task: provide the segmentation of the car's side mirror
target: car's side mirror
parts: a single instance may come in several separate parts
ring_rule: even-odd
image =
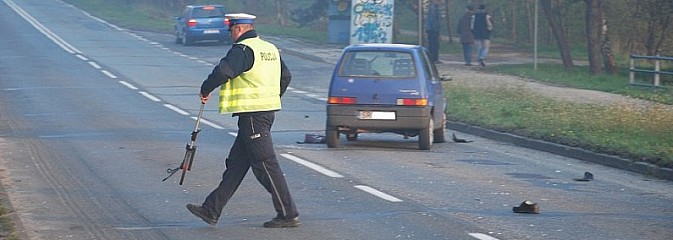
[[[443,81],[450,81],[452,80],[452,76],[450,75],[441,75],[440,80]]]

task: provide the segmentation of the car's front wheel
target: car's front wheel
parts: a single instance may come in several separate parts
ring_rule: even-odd
[[[330,148],[335,148],[339,147],[339,136],[338,127],[334,126],[327,126],[326,129],[326,139],[327,147]]]
[[[431,117],[426,127],[420,130],[419,137],[418,142],[419,140],[419,149],[422,150],[428,150],[430,149],[433,142],[434,133],[433,135],[434,125],[433,120]]]

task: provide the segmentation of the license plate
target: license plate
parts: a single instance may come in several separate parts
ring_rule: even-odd
[[[374,120],[395,120],[396,116],[395,112],[374,111],[359,111],[358,119],[362,119],[367,120],[371,119]]]
[[[217,29],[206,29],[208,30],[204,30],[203,33],[206,34],[217,34],[221,32]]]

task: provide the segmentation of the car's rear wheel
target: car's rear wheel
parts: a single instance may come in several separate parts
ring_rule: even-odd
[[[426,127],[420,130],[419,137],[418,142],[419,140],[419,149],[422,150],[429,150],[431,147],[433,140],[434,135],[433,132],[434,126],[432,118],[431,117]]]
[[[434,130],[434,143],[443,143],[446,141],[445,138],[444,131],[445,133],[446,121],[446,114],[444,113],[442,114],[442,118],[441,127],[439,128]]]
[[[328,148],[335,148],[339,147],[339,136],[338,127],[334,126],[327,126],[326,129],[326,141]]]
[[[194,39],[192,39],[186,35],[184,35],[182,39],[182,44],[186,46],[192,45],[194,41],[192,40]]]

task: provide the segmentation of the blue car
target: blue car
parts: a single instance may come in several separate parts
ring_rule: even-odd
[[[228,24],[226,19],[224,18],[225,10],[222,5],[190,5],[185,7],[181,14],[175,18],[176,22],[175,27],[175,31],[176,43],[187,45],[191,45],[196,42],[206,40],[217,41],[221,43],[230,43],[231,41],[228,31]]]
[[[333,72],[328,93],[326,129],[326,140],[328,148],[334,148],[340,145],[340,134],[345,135],[348,141],[356,141],[359,133],[370,132],[389,132],[401,134],[406,138],[418,136],[418,145],[420,150],[427,150],[431,148],[432,143],[444,142],[446,100],[441,82],[450,80],[449,77],[439,76],[435,66],[430,60],[426,49],[422,46],[401,44],[359,44],[346,47]]]

